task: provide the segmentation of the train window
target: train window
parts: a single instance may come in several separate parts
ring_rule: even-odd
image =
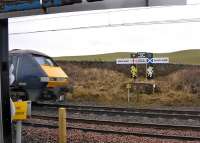
[[[18,58],[17,56],[12,56],[10,63],[11,64],[13,64],[14,68],[14,69],[13,73],[16,74],[16,70]]]
[[[18,74],[17,76],[18,68],[18,64],[19,60],[18,62],[19,58],[17,56],[13,55],[14,56],[10,56],[9,59],[9,69],[11,65],[11,63],[14,67],[14,68],[12,72],[15,77],[16,80],[17,78]]]
[[[43,65],[52,66],[56,66],[52,60],[53,59],[51,59],[47,57],[34,55],[34,57],[38,64]]]

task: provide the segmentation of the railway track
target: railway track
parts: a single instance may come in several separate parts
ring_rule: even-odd
[[[143,127],[165,129],[185,130],[189,130],[200,131],[200,126],[192,126],[178,125],[160,124],[150,124],[146,123],[132,122],[124,122],[104,120],[96,120],[80,118],[71,118],[67,117],[67,122],[78,123],[94,124],[103,125],[117,126],[130,127]],[[31,118],[34,119],[50,120],[54,121],[58,121],[58,117],[56,116],[41,115],[37,114],[32,114]]]
[[[200,120],[200,111],[187,111],[169,110],[147,109],[140,109],[122,108],[118,108],[99,106],[86,106],[68,105],[60,104],[38,103],[34,103],[33,110],[35,107],[41,110],[46,110],[56,112],[59,107],[65,107],[69,112],[76,113],[80,113],[92,114],[96,114],[101,116],[103,115],[118,116],[140,116],[158,118],[162,117],[167,119],[170,118],[175,119],[173,118],[184,119],[193,119]],[[122,121],[104,120],[91,119],[83,118],[76,118],[68,116],[66,121],[69,123],[88,124],[92,126],[94,125],[98,126],[99,125],[103,126],[106,125],[111,127],[134,128],[147,128],[159,130],[172,130],[182,132],[190,131],[199,133],[200,129],[200,126],[173,125],[166,124],[144,123],[134,122],[130,122],[131,120],[127,122]],[[89,126],[84,126],[83,128],[74,126],[68,126],[67,130],[79,130],[85,132],[90,132],[104,134],[122,135],[127,136],[149,137],[154,138],[165,139],[169,139],[189,141],[200,141],[200,137],[192,134],[188,134],[180,135],[163,134],[158,131],[157,130],[157,134],[149,132],[132,131],[112,130],[111,128],[105,129],[97,127],[98,128],[86,128]],[[49,121],[53,121],[57,122],[58,120],[57,116],[36,114],[33,111],[32,119],[37,119]],[[48,124],[25,122],[24,125],[27,126],[39,127],[48,128],[58,128],[57,124]],[[69,124],[72,125],[74,124]]]
[[[141,116],[153,118],[170,118],[183,119],[187,120],[190,119],[194,119],[200,121],[200,112],[198,111],[194,111],[170,110],[152,109],[142,109],[124,108],[117,108],[102,106],[88,106],[70,105],[61,104],[43,103],[34,103],[33,106],[33,110],[35,106],[36,107],[42,108],[44,107],[45,109],[54,110],[60,107],[65,107],[68,111],[69,112],[77,113],[94,114],[101,115],[105,114],[109,116],[119,115],[122,116]]]
[[[70,126],[69,127],[68,125],[67,130],[79,130],[85,132],[91,132],[95,133],[106,134],[106,135],[111,134],[123,136],[133,136],[144,137],[148,137],[162,139],[169,139],[185,141],[200,141],[200,138],[198,137],[186,136],[170,135],[153,134],[151,133],[134,132],[121,131],[109,130],[99,129],[83,128],[76,127]],[[43,128],[57,129],[58,127],[57,125],[53,125],[47,124],[38,123],[24,122],[23,125],[26,126],[36,127]]]

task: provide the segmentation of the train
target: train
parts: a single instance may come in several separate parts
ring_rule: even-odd
[[[61,67],[57,65],[55,61],[50,57],[47,55],[37,51],[31,50],[22,50],[17,49],[9,51],[9,59],[10,73],[10,77],[12,77],[12,82],[10,85],[10,92],[11,98],[15,101],[20,99],[21,100],[29,100],[33,102],[36,102],[42,100],[64,100],[64,97],[67,92],[71,92],[72,90],[70,86],[69,85],[69,79],[67,74],[63,71]]]

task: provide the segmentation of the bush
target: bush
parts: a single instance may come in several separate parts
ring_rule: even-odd
[[[200,95],[200,70],[196,69],[184,69],[186,70],[181,70],[176,72],[173,74],[169,76],[169,82],[171,82],[171,88],[176,89],[174,90],[186,92],[193,94],[197,94]]]

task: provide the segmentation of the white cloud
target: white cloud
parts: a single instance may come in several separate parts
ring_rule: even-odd
[[[187,0],[187,4],[200,4],[200,1],[198,0]]]
[[[200,49],[199,39],[200,35],[200,23],[194,23],[170,24],[139,26],[117,27],[70,30],[55,32],[49,32],[32,34],[18,35],[10,35],[10,45],[11,49],[17,48],[22,49],[32,49],[44,52],[52,56],[71,55],[85,55],[124,51],[132,51],[167,52],[175,51],[185,49]],[[12,19],[10,21],[10,33],[33,31],[52,29],[57,29],[87,26],[111,24],[119,24],[123,23],[164,20],[173,19],[200,18],[200,5],[190,5],[188,6],[175,6],[165,7],[143,8],[135,8],[119,10],[107,10],[87,12],[83,12],[52,15],[31,17]],[[69,16],[71,15],[80,15],[78,16]],[[51,18],[53,17],[60,17],[58,18]],[[90,14],[95,13],[97,14]]]

